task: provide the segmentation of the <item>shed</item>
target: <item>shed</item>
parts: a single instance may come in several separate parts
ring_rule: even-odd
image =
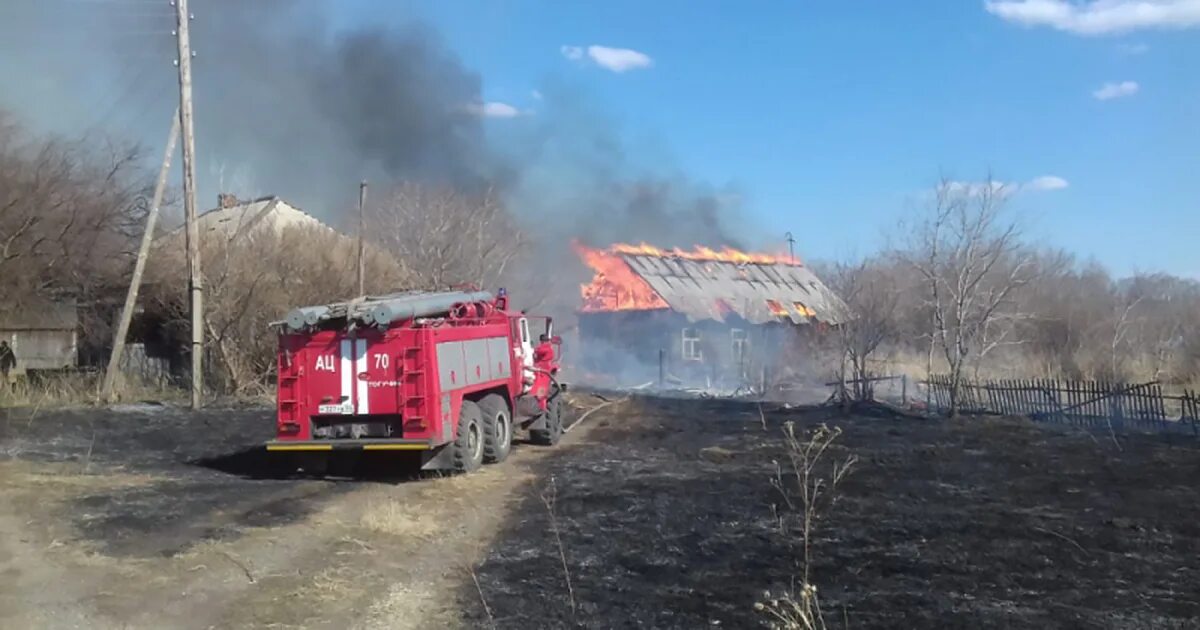
[[[41,298],[25,301],[18,307],[0,312],[0,339],[8,342],[17,360],[15,373],[19,375],[31,370],[56,370],[72,368],[77,365],[78,351],[78,329],[79,321],[76,300],[72,298]]]

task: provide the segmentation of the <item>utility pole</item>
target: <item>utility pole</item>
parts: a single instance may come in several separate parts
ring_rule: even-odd
[[[117,328],[114,334],[112,350],[104,378],[102,390],[102,399],[108,403],[114,400],[114,386],[120,367],[120,362],[140,287],[141,280],[152,241],[172,158],[180,131],[180,112],[177,107],[174,113],[163,159],[147,217],[130,284]]]
[[[785,233],[785,239],[788,243],[789,249],[789,263],[795,265],[794,248],[795,239],[790,231]]]
[[[203,329],[202,284],[200,266],[199,235],[196,220],[196,196],[194,174],[194,143],[192,97],[191,56],[189,36],[189,23],[192,18],[187,9],[187,0],[173,0],[176,7],[179,81],[180,93],[180,119],[183,136],[182,159],[184,198],[191,320],[191,408],[196,409],[200,408],[203,383]]]
[[[364,209],[367,191],[367,180],[362,180],[360,184],[358,208],[358,232],[357,255],[357,268],[358,296],[365,296],[364,244],[364,236],[365,232],[364,217]]]

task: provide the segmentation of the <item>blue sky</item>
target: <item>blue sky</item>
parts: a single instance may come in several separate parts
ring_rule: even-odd
[[[1200,4],[1194,0],[1107,0],[1069,4],[1057,0],[872,2],[572,2],[464,0],[382,3],[361,0],[341,3],[345,22],[404,22],[415,17],[433,23],[466,65],[481,74],[493,129],[514,122],[505,106],[536,117],[540,103],[533,93],[553,84],[570,84],[617,122],[631,151],[666,157],[670,167],[718,187],[731,186],[744,195],[748,218],[769,235],[792,231],[805,258],[864,255],[888,240],[942,173],[957,180],[979,180],[990,170],[998,180],[1024,185],[1011,201],[1036,240],[1099,260],[1118,273],[1163,270],[1200,278]]]

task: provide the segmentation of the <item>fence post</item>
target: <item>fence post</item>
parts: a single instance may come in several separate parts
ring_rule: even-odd
[[[1119,431],[1124,431],[1124,420],[1125,416],[1124,403],[1122,399],[1124,396],[1115,384],[1108,381],[1106,389],[1112,403],[1112,409],[1114,424]]]
[[[1200,399],[1194,391],[1185,391],[1186,400],[1184,409],[1186,410],[1192,429],[1194,435],[1200,435],[1200,427],[1197,426],[1200,424]]]
[[[902,390],[901,395],[901,406],[907,408],[907,398],[908,382],[907,375],[901,375]]]
[[[658,355],[659,360],[658,369],[658,383],[660,388],[664,387],[665,379],[665,349],[660,348]]]

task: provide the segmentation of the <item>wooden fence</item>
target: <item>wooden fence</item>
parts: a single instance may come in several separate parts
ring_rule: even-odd
[[[1027,416],[1038,421],[1062,422],[1091,427],[1131,428],[1161,431],[1185,431],[1200,436],[1200,398],[1195,391],[1185,390],[1179,395],[1166,394],[1159,382],[1134,384],[1088,381],[1067,381],[1055,379],[1028,379],[1018,380],[962,381],[959,394],[959,408],[961,413],[984,413]],[[923,384],[927,387],[931,406],[945,412],[950,406],[951,378],[945,375],[938,375]]]

